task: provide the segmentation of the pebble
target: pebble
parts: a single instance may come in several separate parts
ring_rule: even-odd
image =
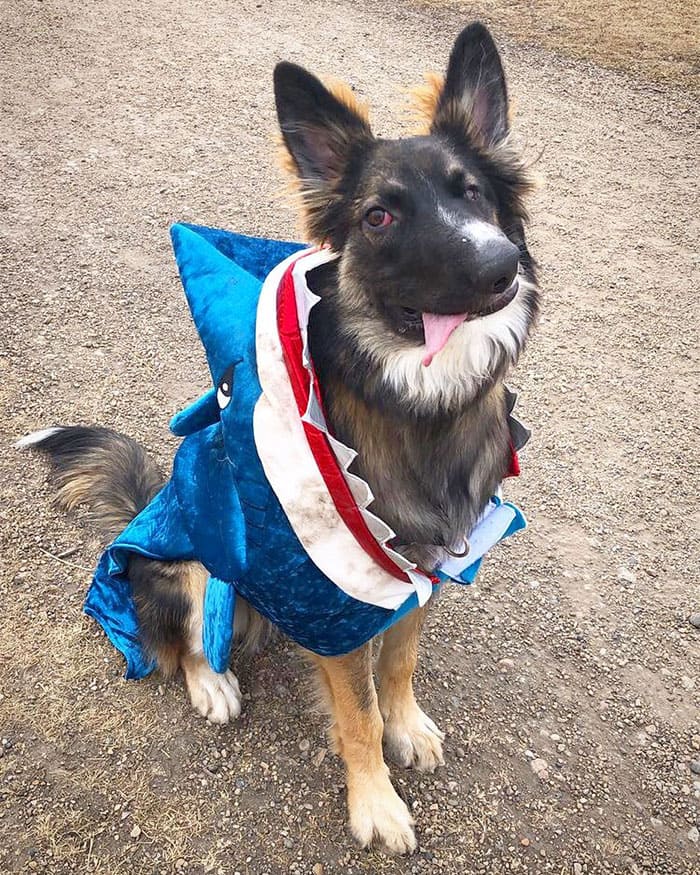
[[[310,746],[310,740],[308,739],[302,739],[299,743],[299,749],[300,751],[305,752],[309,750]]]
[[[696,826],[691,828],[687,834],[688,839],[693,843],[697,843],[700,839],[700,832]]]
[[[700,629],[700,612],[694,612],[689,616],[689,620],[690,624],[696,628]]]
[[[130,832],[130,837],[136,839],[141,835],[141,829],[138,825],[134,825]]]
[[[683,675],[680,680],[682,688],[686,691],[692,691],[695,687],[695,680],[687,675]]]
[[[536,758],[530,762],[530,766],[533,772],[540,777],[544,777],[547,773],[548,765],[547,761],[541,758]]]
[[[324,871],[324,866],[319,862],[320,863],[316,863],[312,868],[312,871],[313,875],[323,875]]]
[[[617,575],[618,579],[626,583],[632,584],[636,582],[637,579],[635,574],[629,569],[624,566],[619,566]]]
[[[693,774],[700,775],[700,760],[694,760],[689,763],[690,770]]]

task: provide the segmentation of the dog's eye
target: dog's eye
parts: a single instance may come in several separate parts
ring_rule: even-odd
[[[364,220],[369,227],[375,229],[386,227],[393,222],[393,216],[386,210],[380,207],[372,207],[365,213]]]
[[[474,201],[480,199],[481,193],[477,185],[471,184],[466,186],[464,195],[466,199]]]

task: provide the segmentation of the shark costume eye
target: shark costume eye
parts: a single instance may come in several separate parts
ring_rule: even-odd
[[[217,400],[219,408],[222,410],[226,408],[230,402],[233,389],[233,376],[235,364],[228,367],[217,387]]]

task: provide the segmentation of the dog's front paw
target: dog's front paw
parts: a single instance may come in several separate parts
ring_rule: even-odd
[[[351,829],[354,836],[362,846],[366,847],[374,843],[395,854],[405,854],[414,851],[416,847],[416,841],[413,829],[413,819],[406,805],[397,794],[386,775],[379,780],[365,781],[362,786],[349,790],[348,803]]]
[[[241,711],[241,703],[242,699],[239,685],[236,677],[229,669],[221,674],[213,671],[204,657],[196,657],[182,662],[187,686],[193,708],[211,722],[217,724],[225,724],[238,717]]]
[[[413,767],[420,771],[434,772],[438,765],[444,764],[442,745],[444,735],[435,724],[414,702],[413,704],[399,715],[395,712],[386,718],[384,729],[384,742],[388,757],[393,761],[405,767]]]

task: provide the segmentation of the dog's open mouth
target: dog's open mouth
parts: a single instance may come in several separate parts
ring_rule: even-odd
[[[402,307],[403,319],[403,333],[413,332],[422,333],[424,342],[424,357],[422,362],[425,367],[430,365],[434,357],[443,349],[453,332],[464,322],[491,315],[507,306],[516,297],[519,287],[517,277],[506,290],[499,294],[491,297],[487,304],[478,310],[452,314],[439,314],[419,311],[411,308]]]

